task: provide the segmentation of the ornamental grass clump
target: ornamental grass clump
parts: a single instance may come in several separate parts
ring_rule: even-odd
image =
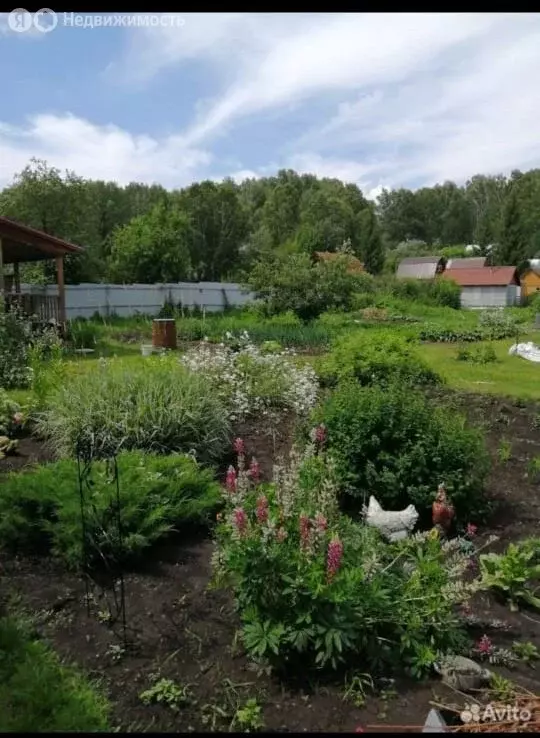
[[[154,453],[193,452],[199,461],[214,463],[220,460],[230,441],[230,423],[223,403],[208,377],[188,371],[173,357],[151,357],[141,365],[126,367],[114,361],[103,360],[97,371],[76,375],[69,378],[49,396],[46,409],[38,418],[37,431],[46,438],[59,456],[75,456],[78,450],[85,456],[106,457],[119,451],[137,449]]]
[[[184,366],[192,372],[207,379],[215,392],[226,407],[230,421],[239,421],[254,415],[264,418],[289,410],[299,416],[306,416],[317,401],[318,383],[314,370],[308,366],[296,366],[293,361],[294,353],[290,350],[268,353],[251,343],[249,336],[244,332],[240,337],[227,336],[226,341],[218,346],[203,343],[183,356],[181,360]]]
[[[281,461],[275,465],[272,483],[261,484],[252,476],[251,465],[241,449],[236,467],[230,467],[223,490],[224,510],[218,516],[214,564],[214,586],[230,586],[234,592],[242,626],[243,643],[251,656],[290,676],[310,668],[331,670],[360,660],[369,671],[405,670],[417,677],[426,674],[442,653],[453,652],[464,644],[464,631],[456,608],[476,591],[476,580],[462,582],[469,556],[432,537],[420,536],[400,544],[386,544],[375,529],[356,523],[340,513],[337,500],[339,469],[324,449],[328,440],[325,428],[317,428],[303,453],[293,448],[288,465]]]

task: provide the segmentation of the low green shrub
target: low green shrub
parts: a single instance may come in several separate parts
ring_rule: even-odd
[[[46,410],[37,420],[37,429],[48,440],[59,456],[76,455],[77,448],[94,456],[108,456],[119,450],[139,449],[157,453],[182,452],[194,451],[199,460],[211,462],[219,460],[230,439],[230,426],[225,409],[208,379],[185,369],[174,356],[150,357],[142,364],[129,367],[102,359],[96,371],[68,377],[49,397]]]
[[[61,351],[61,342],[54,328],[35,329],[30,319],[14,307],[6,312],[0,304],[0,388],[8,389],[29,387],[33,380],[32,357],[39,355],[41,362],[47,362],[57,351]]]
[[[327,429],[329,448],[336,461],[346,505],[358,508],[369,495],[374,495],[384,509],[399,510],[411,504],[415,505],[423,522],[430,523],[431,507],[438,484],[444,482],[461,521],[484,514],[487,504],[483,491],[483,485],[489,465],[485,443],[480,431],[466,426],[465,418],[436,405],[422,394],[401,386],[359,388],[357,384],[347,383],[339,387],[314,414],[315,421],[324,423]]]
[[[484,341],[501,340],[515,336],[515,328],[502,326],[492,326],[488,328],[480,328],[468,330],[457,330],[442,328],[435,326],[429,326],[420,331],[419,338],[422,341],[436,343],[468,343]]]
[[[14,437],[24,424],[24,416],[18,403],[11,400],[6,391],[0,388],[0,436],[6,436],[10,438]]]
[[[540,544],[540,539],[534,538],[514,543],[510,543],[503,554],[490,553],[480,555],[480,570],[483,587],[493,590],[507,600],[512,610],[516,612],[522,604],[540,610]]]
[[[66,732],[107,731],[109,708],[106,700],[93,685],[75,670],[61,664],[56,654],[43,643],[31,635],[28,628],[9,617],[1,617],[0,622],[0,731],[8,733]]]
[[[122,534],[120,539],[115,521],[116,487],[112,480],[111,470],[105,462],[96,462],[92,470],[91,487],[86,491],[85,524],[87,535],[87,553],[94,564],[107,559],[116,562],[134,560],[149,546],[168,533],[181,527],[207,524],[220,503],[219,487],[209,470],[199,468],[190,456],[154,456],[135,451],[118,455],[118,465]],[[71,568],[79,568],[83,561],[81,512],[76,461],[63,460],[31,469],[12,473],[3,480],[0,489],[0,539],[5,547],[31,550],[49,548]]]
[[[448,307],[458,310],[461,306],[461,288],[451,280],[443,279],[428,280],[410,279],[400,279],[393,277],[387,277],[380,284],[383,289],[398,298],[416,301],[436,306]]]
[[[244,645],[253,658],[266,660],[275,670],[290,676],[312,668],[336,669],[346,665],[362,663],[364,670],[376,673],[407,670],[416,678],[424,675],[442,653],[463,648],[464,635],[456,615],[456,604],[468,600],[477,583],[461,584],[468,559],[449,545],[419,536],[402,544],[385,545],[375,530],[355,523],[338,512],[333,469],[324,458],[314,457],[312,446],[306,459],[294,454],[289,468],[276,467],[273,485],[258,486],[244,471],[245,460],[240,456],[238,473],[229,469],[225,511],[217,530],[217,550],[214,558],[215,586],[232,586],[241,620]]]
[[[462,347],[457,351],[456,360],[481,365],[498,362],[498,358],[494,349],[490,344],[485,346],[481,346],[473,350],[467,347]]]
[[[356,379],[361,385],[384,384],[399,382],[408,385],[430,386],[440,383],[441,379],[418,353],[414,346],[404,338],[389,331],[360,330],[337,339],[331,352],[320,364],[321,378],[325,384],[334,384],[341,379]]]
[[[6,313],[0,304],[0,387],[7,389],[18,387],[27,387],[31,380],[28,359],[28,347],[31,341],[32,333],[30,323],[17,311],[13,309]]]

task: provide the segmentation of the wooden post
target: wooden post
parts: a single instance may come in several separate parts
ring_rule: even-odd
[[[20,276],[19,262],[15,262],[13,266],[14,270],[14,278],[15,294],[19,297],[21,293]]]
[[[64,262],[63,257],[56,257],[57,280],[59,300],[59,322],[64,326],[66,322],[65,288],[64,279]]]
[[[0,295],[3,295],[4,287],[4,280],[3,259],[3,252],[2,239],[0,236]]]

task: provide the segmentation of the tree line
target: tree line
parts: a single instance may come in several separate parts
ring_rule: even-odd
[[[368,201],[356,185],[282,169],[276,176],[247,180],[237,185],[233,180],[199,182],[171,192],[157,184],[132,183],[123,187],[114,182],[84,179],[73,172],[62,172],[35,158],[0,193],[0,214],[85,247],[85,255],[67,258],[66,277],[69,282],[155,282],[240,280],[257,263],[269,256],[341,250],[345,246],[362,261],[372,274],[393,269],[399,257],[427,253],[461,252],[465,244],[477,244],[481,253],[491,253],[495,262],[519,265],[540,252],[540,169],[503,176],[476,175],[462,187],[450,182],[428,188],[384,190],[376,203]],[[46,263],[25,267],[27,278],[40,281],[52,278],[53,265]]]

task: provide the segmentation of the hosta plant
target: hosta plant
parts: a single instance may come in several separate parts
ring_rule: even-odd
[[[508,602],[510,609],[514,611],[518,610],[521,603],[540,610],[540,597],[536,595],[540,587],[540,539],[530,539],[517,543],[510,543],[503,554],[490,553],[480,556],[480,570],[483,584],[485,588],[493,589],[505,598]]]
[[[295,671],[311,667],[336,669],[340,664],[360,659],[370,671],[390,667],[405,668],[417,677],[427,672],[440,653],[456,649],[464,636],[454,606],[469,599],[476,585],[461,583],[469,558],[436,539],[418,536],[409,547],[384,544],[376,530],[355,523],[338,511],[335,467],[321,449],[326,440],[321,428],[303,454],[293,450],[289,464],[276,465],[272,484],[259,484],[258,466],[244,458],[241,445],[237,468],[230,467],[223,492],[225,505],[218,524],[214,559],[215,585],[232,586],[242,624],[243,641],[248,652],[280,671]]]

